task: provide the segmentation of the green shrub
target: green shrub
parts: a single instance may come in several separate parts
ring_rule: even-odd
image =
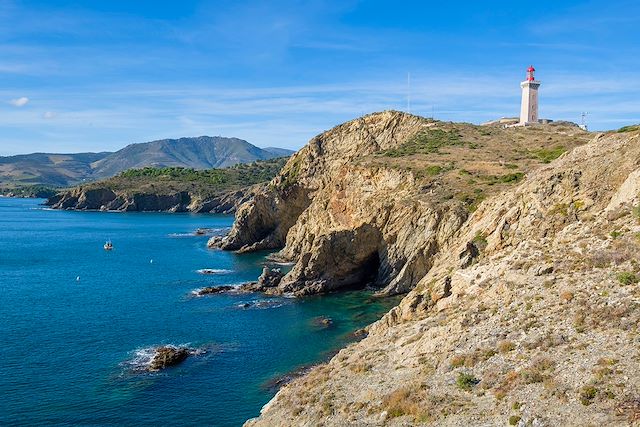
[[[510,425],[514,426],[518,424],[518,423],[521,419],[521,417],[516,415],[514,415],[509,417],[509,425]]]
[[[620,133],[630,132],[638,130],[640,130],[640,125],[628,125],[630,126],[625,126],[620,128],[617,132]]]
[[[436,165],[432,165],[425,168],[426,175],[433,176],[440,174],[443,170],[444,169],[440,166]]]
[[[481,251],[485,249],[488,244],[487,237],[486,233],[478,232],[472,240],[472,243]]]
[[[440,148],[447,146],[463,145],[459,134],[455,130],[447,131],[439,129],[430,129],[419,132],[408,139],[408,141],[396,148],[383,151],[377,155],[389,157],[402,157],[417,154],[425,154],[438,153]]]
[[[557,147],[549,149],[542,148],[544,149],[533,150],[532,152],[533,156],[543,163],[549,163],[554,160],[561,156],[563,153],[567,151],[565,147]]]
[[[580,398],[580,402],[584,405],[587,406],[591,404],[597,395],[598,391],[594,386],[589,385],[587,386],[582,387],[579,393]]]
[[[504,175],[493,175],[482,177],[488,185],[494,185],[500,183],[516,183],[520,181],[524,177],[524,173],[520,172],[513,173]]]
[[[456,380],[456,386],[462,390],[469,391],[476,385],[481,382],[471,374],[465,373],[460,373]]]
[[[619,282],[624,285],[629,285],[638,283],[639,279],[638,278],[634,273],[630,272],[619,272],[616,277]]]

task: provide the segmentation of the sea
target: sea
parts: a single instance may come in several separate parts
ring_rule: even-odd
[[[245,254],[206,249],[207,235],[195,235],[195,229],[206,228],[208,234],[225,234],[231,226],[234,218],[226,215],[57,211],[44,208],[41,199],[0,198],[0,425],[189,425],[238,426],[256,416],[277,390],[273,383],[285,374],[326,360],[337,350],[352,341],[354,331],[376,320],[398,300],[374,298],[370,290],[354,291],[304,298],[267,297],[260,294],[220,294],[198,297],[192,292],[206,286],[233,285],[256,280],[267,260],[268,252]],[[154,347],[162,345],[184,345],[193,349],[195,353],[179,366],[152,373],[145,371]],[[108,239],[113,242],[114,250],[105,252],[103,246]],[[320,321],[327,316],[333,321],[329,326]]]

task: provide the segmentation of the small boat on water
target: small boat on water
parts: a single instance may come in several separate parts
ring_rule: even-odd
[[[109,239],[104,245],[104,250],[109,251],[111,251],[113,249],[113,245],[111,241]]]

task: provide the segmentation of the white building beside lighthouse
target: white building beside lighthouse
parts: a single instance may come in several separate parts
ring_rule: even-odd
[[[541,84],[541,82],[535,80],[534,74],[535,70],[532,64],[527,70],[526,81],[521,82],[522,94],[521,108],[519,125],[525,125],[534,123],[538,123],[539,119],[538,112],[538,90]]]

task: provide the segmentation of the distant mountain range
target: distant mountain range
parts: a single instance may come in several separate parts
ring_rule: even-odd
[[[291,155],[293,151],[280,148],[259,148],[242,139],[234,138],[201,136],[188,138],[167,139],[129,145],[119,151],[113,152],[66,154],[39,153],[0,157],[0,185],[5,187],[41,184],[51,186],[63,187],[113,176],[127,169],[151,166],[156,167],[182,167],[198,169],[218,168]]]

